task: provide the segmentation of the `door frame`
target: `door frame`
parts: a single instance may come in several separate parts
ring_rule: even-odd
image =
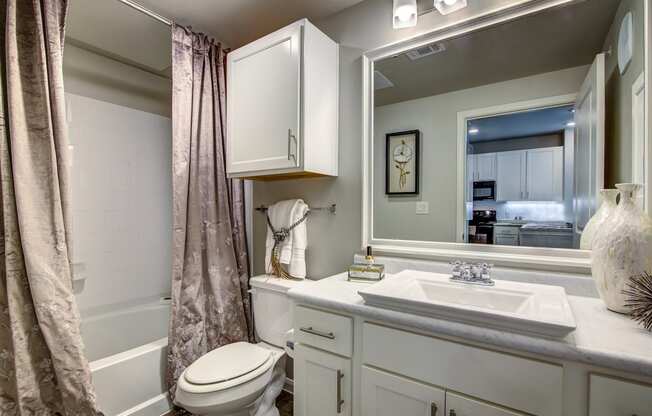
[[[456,237],[457,243],[465,243],[467,238],[467,228],[465,225],[467,221],[466,206],[465,208],[467,197],[466,193],[467,167],[467,148],[468,138],[466,124],[469,120],[492,117],[502,115],[521,112],[538,109],[551,108],[574,104],[577,98],[577,93],[567,94],[540,98],[492,106],[473,109],[457,113],[457,200]]]

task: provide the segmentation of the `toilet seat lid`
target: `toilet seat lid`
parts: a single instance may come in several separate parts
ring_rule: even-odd
[[[202,356],[188,367],[185,372],[185,379],[192,384],[212,384],[226,381],[240,377],[255,370],[264,364],[269,358],[272,353],[272,351],[250,343],[244,342],[237,342],[220,347]]]

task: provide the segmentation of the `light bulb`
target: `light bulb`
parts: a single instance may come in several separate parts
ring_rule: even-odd
[[[443,0],[443,1],[447,6],[451,6],[455,4],[458,0]]]
[[[395,12],[395,16],[397,17],[399,21],[404,22],[405,22],[409,21],[412,17],[414,13],[414,8],[410,5],[404,5],[399,7],[398,7]]]

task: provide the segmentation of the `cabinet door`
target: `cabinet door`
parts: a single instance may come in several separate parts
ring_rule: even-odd
[[[485,153],[481,154],[476,154],[476,164],[477,180],[482,181],[492,181],[496,180],[496,153]]]
[[[301,344],[296,344],[294,361],[295,373],[294,412],[296,416],[332,416],[336,415],[349,416],[351,412],[351,363],[348,359],[314,349]]]
[[[600,375],[590,374],[590,387],[589,416],[630,416],[634,415],[643,416],[652,416],[652,386],[622,380]]]
[[[524,416],[524,414],[508,410],[486,403],[469,398],[457,395],[453,393],[447,392],[446,395],[446,416]]]
[[[563,178],[564,174],[563,159],[563,147],[533,149],[527,151],[527,180],[526,199],[533,201],[563,201]]]
[[[227,173],[250,172],[292,168],[300,165],[300,121],[301,89],[300,78],[302,26],[293,25],[242,47],[228,56],[227,147]]]
[[[508,152],[501,152],[497,153],[496,161],[497,161],[496,173],[497,201],[519,201],[524,199],[525,175],[525,151],[510,151]]]
[[[362,366],[362,397],[361,401],[362,411],[362,416],[444,416],[445,394],[443,390],[364,366]]]

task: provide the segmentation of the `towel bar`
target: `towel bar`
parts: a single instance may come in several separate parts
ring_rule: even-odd
[[[330,206],[322,207],[313,207],[315,208],[310,207],[308,211],[327,211],[332,214],[336,214],[336,204],[331,204]],[[266,206],[262,205],[260,206],[255,208],[255,210],[262,212],[266,212],[269,208]]]

